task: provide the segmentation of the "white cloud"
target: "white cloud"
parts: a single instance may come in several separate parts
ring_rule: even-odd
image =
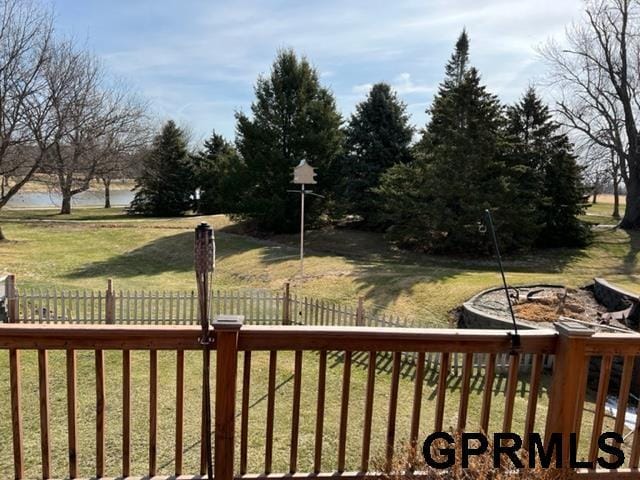
[[[552,35],[562,34],[564,26],[580,13],[581,0],[395,0],[355,0],[348,2],[333,0],[264,2],[259,0],[217,1],[182,0],[178,9],[167,0],[144,1],[112,0],[82,10],[84,17],[69,7],[66,13],[62,7],[58,17],[68,16],[76,32],[92,31],[89,41],[117,73],[127,77],[142,91],[148,94],[163,114],[190,118],[197,132],[208,133],[214,127],[231,136],[234,129],[233,109],[248,109],[253,97],[253,85],[258,74],[268,72],[276,49],[290,46],[305,54],[318,69],[323,83],[329,85],[336,96],[341,109],[347,116],[376,81],[388,81],[409,105],[429,101],[443,76],[445,64],[461,29],[466,26],[471,40],[471,63],[478,67],[489,89],[510,101],[523,91],[540,69],[535,67],[535,47]],[[421,126],[425,117],[416,109],[412,121]]]
[[[424,83],[422,84],[414,82],[411,77],[411,73],[403,72],[394,79],[392,86],[399,94],[418,93],[431,93],[435,90],[432,85]]]
[[[372,83],[364,83],[366,84],[355,85],[352,89],[353,93],[366,95],[371,89],[373,85]]]
[[[433,93],[434,89],[432,85],[425,83],[415,83],[412,78],[410,73],[404,72],[395,76],[390,83],[391,87],[399,94],[401,95],[417,93]],[[373,85],[372,83],[365,83],[363,84],[356,85],[352,88],[352,92],[358,94],[367,94],[371,89]]]

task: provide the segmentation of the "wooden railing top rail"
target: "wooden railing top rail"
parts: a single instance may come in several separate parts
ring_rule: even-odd
[[[240,331],[238,349],[243,350],[339,350],[362,351],[461,352],[501,353],[510,350],[511,342],[508,331],[413,328],[404,329],[372,327],[337,327],[315,326],[298,327],[284,326],[243,326]],[[200,328],[194,325],[176,326],[104,325],[76,325],[0,324],[0,348],[33,349],[86,349],[149,350],[157,349],[190,350],[203,348],[199,342]],[[520,352],[525,353],[554,353],[558,332],[548,329],[522,332]]]
[[[605,354],[617,356],[626,356],[630,355],[635,356],[640,355],[640,335],[636,335],[613,333],[596,333],[586,342],[585,349],[585,354],[595,356]]]
[[[387,327],[342,327],[338,328],[322,326],[314,327],[280,327],[246,326],[240,330],[238,349],[243,350],[332,350],[365,351],[416,352],[504,353],[512,347],[508,331],[460,329],[414,328],[399,329]],[[554,329],[522,332],[521,337],[521,353],[554,353],[557,333]]]
[[[31,349],[79,349],[128,350],[201,350],[202,346],[199,342],[201,331],[200,327],[192,325],[182,326],[112,325],[77,325],[73,324],[55,325],[25,324],[0,324],[0,348]]]
[[[238,349],[243,350],[339,350],[362,351],[467,352],[499,353],[509,351],[511,347],[509,331],[464,329],[365,327],[297,326],[243,326],[240,332]],[[200,327],[193,325],[86,325],[66,324],[45,326],[37,324],[0,324],[0,348],[41,349],[98,349],[135,350],[163,349],[178,350],[195,350],[203,348],[199,343]],[[640,336],[610,333],[596,333],[585,342],[585,355],[600,355],[605,354],[617,356],[640,355]],[[520,353],[536,353],[551,354],[555,352],[558,333],[550,329],[522,331]]]

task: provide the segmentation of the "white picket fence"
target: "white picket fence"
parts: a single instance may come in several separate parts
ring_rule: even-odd
[[[17,304],[17,317],[14,321],[21,323],[94,323],[178,325],[199,323],[197,295],[196,291],[184,292],[115,290],[111,291],[39,289],[17,289],[15,300]],[[384,312],[369,316],[363,306],[359,315],[357,305],[352,306],[294,295],[289,295],[284,291],[250,290],[216,290],[211,293],[211,317],[221,314],[233,314],[244,315],[246,324],[276,325],[285,324],[347,326],[376,326],[409,327],[413,322],[399,316]]]
[[[197,295],[195,291],[183,292],[113,290],[109,288],[105,291],[81,290],[17,289],[10,287],[16,296],[7,299],[14,318],[9,320],[20,323],[88,323],[182,325],[199,323]],[[414,321],[379,309],[368,311],[360,300],[356,305],[347,305],[290,294],[286,288],[282,291],[254,290],[216,290],[211,293],[211,318],[221,314],[233,314],[244,315],[246,324],[259,325],[300,325],[410,327],[423,325],[414,325]],[[451,354],[449,370],[456,376],[462,374],[463,354]],[[473,372],[482,372],[487,361],[485,354],[473,354]],[[506,372],[510,361],[508,353],[496,357],[496,372]],[[440,362],[440,355],[428,354],[425,359],[428,366],[436,368]],[[521,368],[531,367],[533,360],[532,355],[522,355],[520,361]],[[405,354],[403,358],[405,362],[415,363],[415,354]],[[548,356],[543,363],[546,368],[552,366],[552,357]]]

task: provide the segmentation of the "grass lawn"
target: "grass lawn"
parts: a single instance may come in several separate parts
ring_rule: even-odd
[[[355,305],[357,296],[364,296],[367,305],[386,307],[399,314],[414,317],[424,324],[446,324],[447,312],[478,291],[500,283],[493,259],[435,256],[399,251],[388,244],[378,235],[344,229],[335,229],[307,232],[305,272],[308,276],[303,283],[295,278],[299,268],[297,236],[281,236],[266,240],[236,234],[237,229],[225,216],[148,219],[127,216],[119,209],[97,209],[77,209],[72,215],[62,216],[51,210],[0,210],[0,225],[9,241],[0,244],[0,271],[15,272],[20,286],[42,288],[81,288],[106,289],[106,278],[113,278],[117,289],[192,290],[195,286],[192,264],[192,230],[202,219],[212,223],[216,229],[218,259],[215,282],[216,288],[256,288],[281,289],[285,282],[291,280],[293,290],[297,293]],[[594,243],[586,249],[552,249],[504,258],[508,279],[511,284],[541,282],[579,286],[589,282],[595,276],[602,276],[638,292],[640,236],[604,227],[597,231]],[[611,217],[605,217],[607,225],[615,223]]]
[[[215,282],[217,288],[280,288],[298,272],[296,236],[259,239],[238,235],[235,226],[224,216],[150,220],[128,217],[116,209],[78,209],[71,216],[61,216],[50,210],[0,210],[0,225],[9,240],[0,244],[0,270],[17,274],[20,287],[105,289],[107,278],[113,278],[117,289],[190,290],[195,287],[192,268],[193,228],[204,219],[216,227],[218,261]],[[375,235],[341,229],[309,232],[305,270],[309,277],[303,282],[291,280],[295,292],[353,304],[357,295],[364,295],[368,306],[379,305],[418,318],[425,324],[446,324],[447,312],[478,291],[500,283],[492,259],[439,257],[398,251]],[[510,283],[546,282],[578,286],[599,275],[638,292],[640,235],[604,228],[597,230],[594,243],[586,249],[556,249],[505,258]],[[95,393],[92,352],[82,352],[78,361],[79,460],[83,477],[94,474]],[[160,388],[158,465],[163,473],[172,473],[175,388],[175,352],[159,353]],[[146,472],[148,427],[148,355],[137,351],[133,357],[133,472],[142,474]],[[66,471],[66,405],[64,355],[53,351],[50,360],[51,420],[54,476],[63,477]],[[286,351],[278,356],[274,471],[287,471],[292,393],[293,355]],[[121,453],[121,355],[115,351],[106,353],[107,408],[107,472],[118,473]],[[249,471],[260,472],[263,464],[268,354],[255,354],[252,372]],[[26,454],[29,478],[39,475],[39,440],[36,354],[27,351],[23,357],[23,389]],[[197,472],[199,450],[200,358],[197,353],[187,354],[186,382],[185,471]],[[309,471],[312,462],[317,372],[316,353],[309,352],[304,355],[299,460],[299,471]],[[328,363],[324,469],[335,468],[342,369],[342,358],[334,354]],[[356,354],[351,387],[347,469],[357,469],[360,450],[367,357]],[[0,396],[0,479],[12,476],[9,398],[8,354],[0,354]],[[385,436],[391,359],[381,359],[377,380],[374,413],[374,452],[381,453]],[[411,367],[406,364],[400,386],[397,434],[398,445],[407,440],[413,388]],[[432,432],[435,404],[435,371],[427,372],[420,432]],[[445,415],[445,427],[456,426],[460,377],[451,376]],[[515,406],[514,431],[521,431],[528,394],[527,374],[522,375]],[[491,428],[500,430],[504,400],[504,376],[496,380]],[[479,423],[482,379],[474,377],[468,424],[471,429]],[[583,440],[589,437],[593,406],[590,398],[583,420]],[[547,399],[544,387],[539,404],[539,420],[543,419]]]
[[[93,352],[78,352],[78,459],[81,477],[91,477],[95,472],[95,382]],[[172,474],[174,465],[175,400],[175,352],[160,352],[158,356],[159,384],[158,473]],[[134,352],[132,356],[132,473],[142,475],[148,471],[148,372],[149,358],[147,352]],[[66,385],[64,352],[49,352],[52,464],[53,478],[65,478],[67,469]],[[256,473],[264,470],[268,352],[256,352],[252,357],[250,401],[248,471]],[[293,382],[293,352],[279,352],[278,359],[273,462],[273,472],[288,472]],[[122,418],[121,353],[105,352],[106,392],[106,472],[113,476],[121,471],[121,432]],[[37,478],[40,473],[40,449],[36,352],[23,352],[23,418],[26,478]],[[185,359],[185,407],[184,472],[197,473],[199,466],[201,359],[199,352],[189,352]],[[298,471],[312,471],[313,463],[318,361],[316,352],[305,352],[303,362]],[[346,470],[359,470],[361,451],[368,356],[363,353],[354,353],[350,393]],[[324,431],[323,471],[336,469],[343,358],[341,353],[332,353],[328,359]],[[372,459],[380,465],[384,455],[390,382],[391,356],[382,354],[378,357],[372,435]],[[0,429],[0,479],[12,476],[12,455],[7,352],[0,352],[0,393]],[[401,373],[396,428],[396,446],[400,447],[408,443],[413,393],[414,367],[405,362]],[[434,428],[437,370],[428,368],[426,373],[419,438],[425,438]],[[505,399],[506,370],[499,369],[494,385],[490,431],[501,431]],[[461,377],[450,375],[448,385],[444,421],[445,430],[452,431],[457,424]],[[479,426],[484,374],[482,370],[472,377],[467,426],[472,430]],[[523,433],[526,408],[529,397],[528,376],[523,372],[518,384],[512,431]],[[594,405],[591,397],[587,402],[582,424],[581,453],[585,454],[591,433]],[[537,410],[536,431],[544,432],[549,376],[545,374]],[[613,419],[606,417],[604,431],[613,427]],[[242,363],[240,359],[238,376],[242,379]],[[240,411],[240,388],[237,403],[238,415]],[[239,419],[236,434],[239,449]]]
[[[607,194],[598,196],[598,203],[590,205],[586,215],[582,218],[587,222],[595,224],[608,225],[614,225],[618,223],[620,219],[612,218],[613,206],[613,196]],[[625,200],[624,196],[620,196],[620,215],[624,214],[624,208]]]

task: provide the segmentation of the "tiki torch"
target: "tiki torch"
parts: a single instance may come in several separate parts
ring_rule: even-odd
[[[210,480],[213,477],[211,434],[211,404],[210,381],[210,350],[209,345],[211,341],[209,334],[209,312],[210,290],[212,278],[215,267],[215,246],[213,230],[207,223],[202,223],[195,228],[194,257],[199,307],[200,323],[202,330],[200,341],[203,347],[203,365],[202,422],[203,444],[201,450],[201,474],[204,474],[205,467]]]

